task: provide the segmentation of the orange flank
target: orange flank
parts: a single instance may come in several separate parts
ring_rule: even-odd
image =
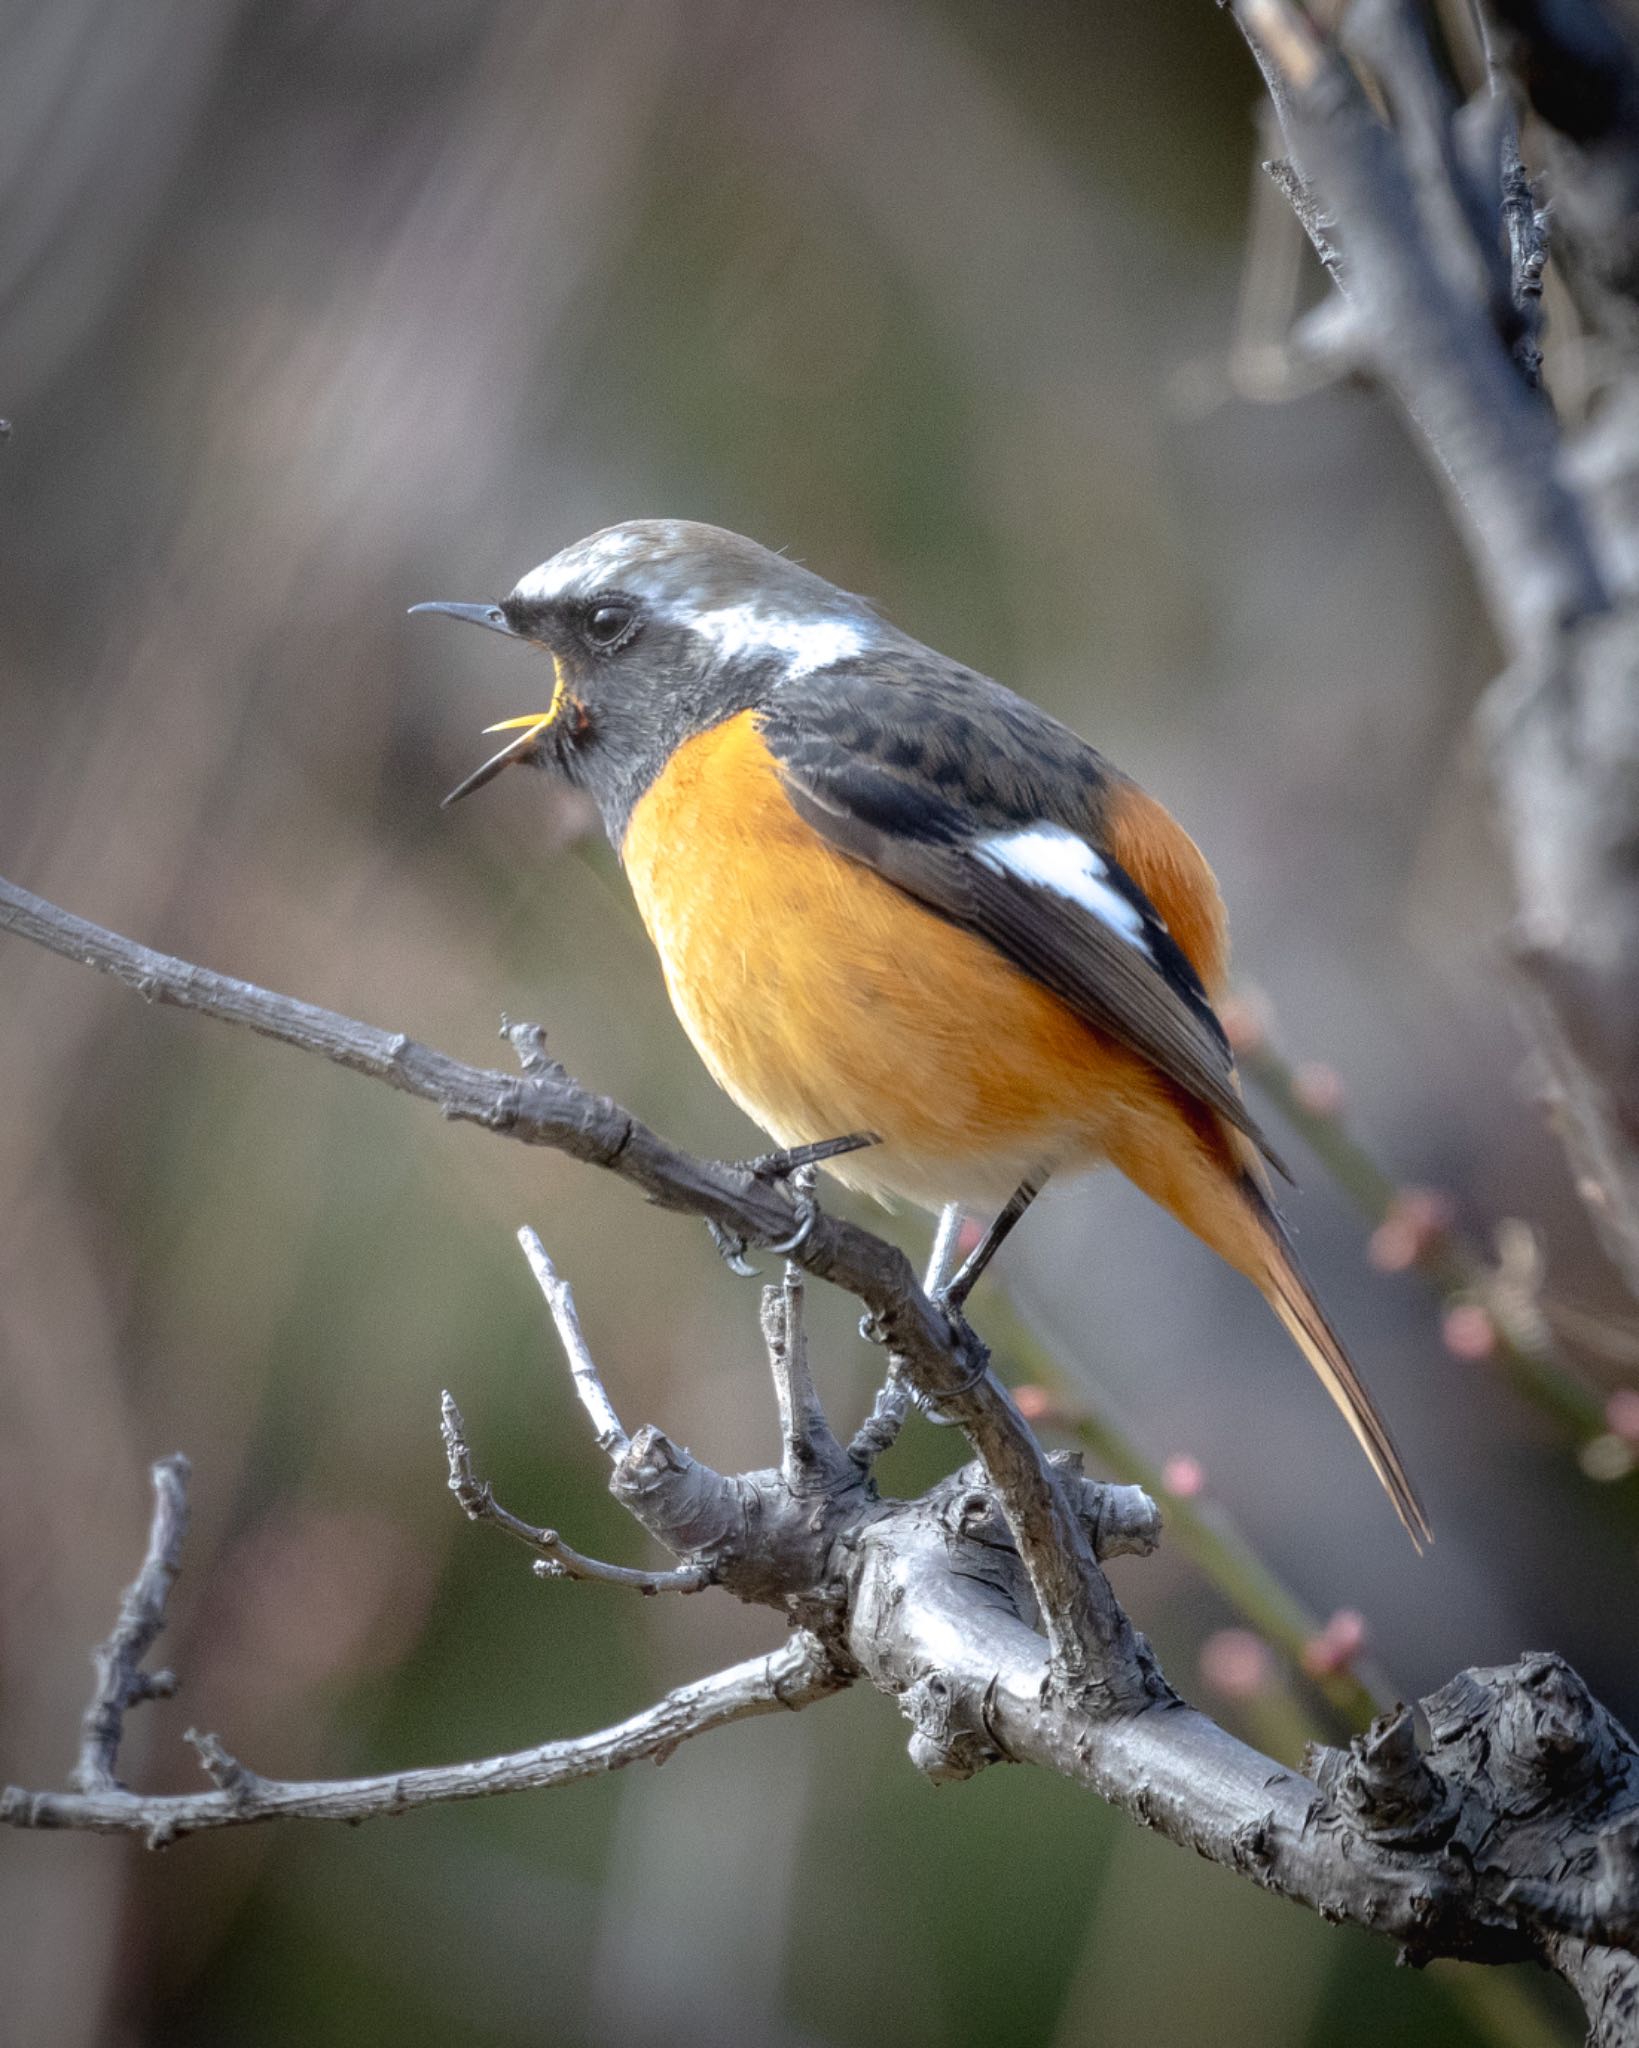
[[[863,1128],[880,1133],[882,1145],[832,1162],[827,1170],[863,1191],[936,1209],[949,1200],[998,1207],[1021,1181],[1043,1165],[1092,1166],[1122,1137],[1130,1148],[1144,1128],[1193,1143],[1173,1089],[1148,1063],[1097,1032],[983,940],[938,917],[873,871],[830,847],[793,811],[750,711],[685,741],[634,810],[621,851],[640,911],[661,959],[674,1008],[715,1079],[783,1146]]]

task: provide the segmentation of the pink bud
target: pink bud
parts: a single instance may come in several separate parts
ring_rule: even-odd
[[[1450,1229],[1455,1213],[1450,1197],[1442,1190],[1411,1186],[1396,1191],[1383,1218],[1368,1243],[1368,1258],[1377,1271],[1400,1272],[1427,1256]]]
[[[1406,1221],[1392,1214],[1372,1231],[1367,1247],[1368,1262],[1379,1272],[1392,1273],[1404,1271],[1414,1264],[1417,1255],[1418,1241],[1415,1233]]]
[[[1364,1616],[1355,1609],[1344,1608],[1334,1612],[1321,1631],[1305,1644],[1301,1657],[1302,1668],[1311,1676],[1320,1677],[1348,1670],[1366,1645],[1367,1628]]]
[[[1449,1230],[1454,1219],[1454,1204],[1449,1194],[1442,1189],[1412,1186],[1400,1191],[1396,1198],[1396,1205],[1421,1238],[1431,1241]]]
[[[1301,1107],[1317,1117],[1336,1117],[1344,1106],[1344,1090],[1341,1078],[1335,1069],[1323,1062],[1311,1061],[1299,1065],[1292,1077],[1293,1095]]]
[[[1445,1347],[1456,1358],[1470,1362],[1480,1362],[1492,1357],[1497,1347],[1497,1330],[1488,1310],[1478,1304],[1464,1303],[1449,1308],[1442,1319],[1441,1332]]]
[[[1057,1404],[1053,1395],[1048,1389],[1034,1384],[1027,1384],[1014,1388],[1012,1397],[1018,1412],[1028,1421],[1034,1422],[1047,1419],[1057,1412]]]
[[[1266,1043],[1269,1032],[1269,1017],[1266,1003],[1247,991],[1225,998],[1218,1006],[1219,1017],[1232,1049],[1238,1055],[1254,1054]]]
[[[1204,1468],[1196,1458],[1188,1454],[1174,1454],[1165,1460],[1161,1473],[1161,1483],[1164,1490],[1178,1498],[1192,1498],[1203,1492],[1205,1485]]]
[[[1268,1646],[1262,1638],[1247,1629],[1229,1628],[1214,1632],[1203,1644],[1199,1656],[1199,1667],[1204,1683],[1226,1697],[1241,1699],[1252,1698],[1267,1688],[1274,1676],[1274,1661]]]
[[[1631,1444],[1639,1447],[1639,1390],[1631,1388],[1619,1388],[1610,1395],[1605,1406],[1605,1419],[1611,1432]]]

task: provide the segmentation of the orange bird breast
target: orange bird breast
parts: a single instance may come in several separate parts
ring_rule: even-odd
[[[835,851],[799,818],[787,797],[750,711],[685,741],[633,810],[621,853],[679,1019],[716,1080],[781,1146],[871,1129],[884,1143],[829,1167],[851,1186],[935,1208],[949,1201],[998,1206],[1021,1181],[1045,1167],[1091,1165],[1108,1155],[1142,1183],[1151,1177],[1133,1165],[1182,1121],[1179,1095],[1152,1067],[1087,1024],[982,940],[935,915],[866,867]],[[1221,915],[1208,873],[1208,910],[1191,905],[1213,980],[1222,961]],[[1140,810],[1127,819],[1135,845],[1147,821]],[[1206,873],[1190,841],[1167,819],[1173,835]]]

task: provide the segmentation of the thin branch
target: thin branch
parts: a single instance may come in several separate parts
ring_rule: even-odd
[[[760,1322],[775,1392],[781,1444],[781,1472],[793,1495],[822,1494],[835,1488],[847,1470],[847,1456],[832,1430],[809,1369],[805,1320],[805,1277],[800,1267],[787,1260],[780,1285],[763,1288]],[[801,1192],[811,1196],[812,1168],[804,1168],[807,1184]]]
[[[233,1759],[213,1735],[190,1736],[216,1789],[183,1795],[142,1797],[114,1787],[91,1793],[56,1794],[7,1788],[0,1796],[0,1823],[27,1828],[62,1828],[141,1835],[155,1849],[197,1832],[282,1817],[349,1822],[514,1791],[540,1789],[606,1774],[643,1760],[663,1762],[683,1741],[737,1721],[783,1710],[798,1710],[847,1686],[849,1678],[815,1636],[800,1631],[777,1650],[676,1689],[642,1712],[599,1732],[471,1762],[339,1780],[285,1781],[261,1777]]]
[[[709,1568],[703,1565],[685,1565],[655,1573],[596,1560],[574,1549],[554,1529],[536,1531],[537,1546],[544,1553],[533,1569],[540,1578],[600,1582],[633,1589],[646,1596],[670,1594],[688,1595],[704,1590],[716,1582]]]
[[[497,1501],[489,1482],[478,1478],[460,1410],[447,1389],[441,1397],[441,1430],[449,1468],[449,1488],[469,1520],[492,1524],[537,1554],[536,1573],[543,1578],[595,1581],[629,1587],[647,1595],[698,1592],[713,1582],[709,1567],[691,1564],[654,1573],[595,1560],[571,1547],[555,1529],[533,1525],[514,1515]]]
[[[546,1300],[565,1352],[578,1396],[592,1423],[597,1444],[612,1458],[624,1452],[630,1442],[597,1371],[582,1331],[571,1289],[555,1269],[536,1232],[524,1226],[517,1237]]]
[[[1288,158],[1278,157],[1263,161],[1261,168],[1291,209],[1322,266],[1342,286],[1342,258],[1331,238],[1333,223],[1323,214],[1311,188]]]
[[[146,1700],[170,1697],[175,1691],[174,1675],[166,1671],[150,1674],[140,1667],[165,1625],[167,1599],[178,1572],[189,1519],[187,1491],[191,1467],[186,1457],[177,1453],[151,1467],[154,1502],[146,1551],[138,1576],[124,1592],[113,1632],[92,1654],[97,1683],[84,1715],[78,1760],[70,1781],[78,1791],[90,1795],[118,1789],[116,1768],[127,1709]]]

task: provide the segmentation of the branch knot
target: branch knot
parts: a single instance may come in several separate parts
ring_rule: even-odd
[[[1402,1704],[1389,1714],[1378,1717],[1364,1733],[1354,1738],[1347,1753],[1332,1749],[1310,1750],[1305,1764],[1335,1811],[1366,1839],[1383,1846],[1417,1849],[1432,1848],[1449,1837],[1455,1825],[1460,1805],[1444,1779],[1427,1762],[1418,1750],[1412,1708]]]
[[[942,1675],[931,1672],[914,1682],[900,1698],[901,1709],[914,1725],[907,1749],[913,1764],[933,1783],[961,1782],[971,1778],[988,1765],[1007,1760],[988,1728],[984,1699],[976,1705],[965,1689],[956,1691]]]

